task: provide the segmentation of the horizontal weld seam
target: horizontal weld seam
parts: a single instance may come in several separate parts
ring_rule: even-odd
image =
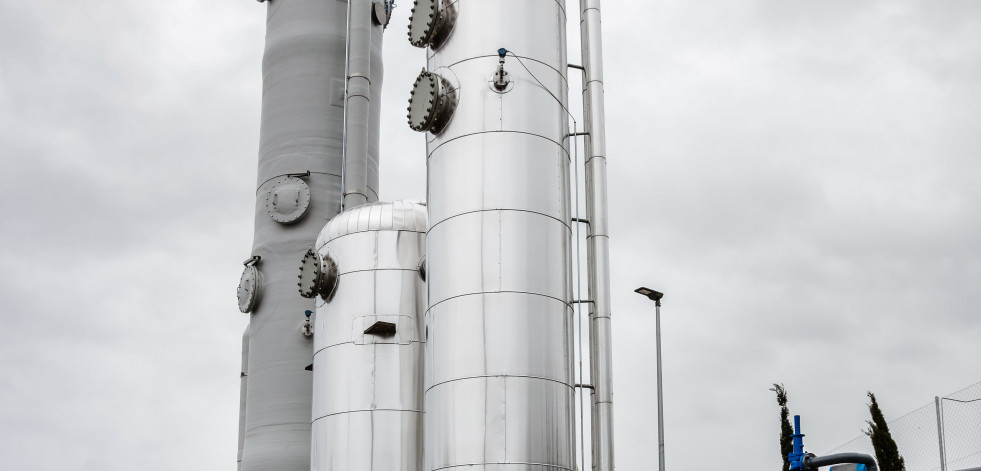
[[[569,151],[564,144],[556,141],[548,137],[539,134],[515,130],[489,130],[463,134],[452,138],[440,143],[437,147],[433,148],[427,155],[427,161],[433,156],[431,154],[446,144],[466,137],[476,136],[481,134],[504,133],[508,133],[521,134],[538,137],[544,140],[551,142],[560,147],[566,156],[567,161],[570,161],[569,155]],[[562,140],[565,141],[564,137]]]
[[[371,268],[373,269],[354,270],[343,272],[339,272],[337,276],[343,276],[348,274],[369,272],[382,271],[399,271],[412,272],[416,272],[419,270],[416,268]]]
[[[572,468],[563,466],[545,463],[523,462],[508,461],[504,462],[496,461],[498,462],[474,463],[469,463],[445,466],[434,468],[433,471],[436,471],[446,469],[462,467],[467,467],[491,464],[512,465],[525,465],[540,466],[572,471]]]
[[[574,309],[571,302],[560,299],[552,296],[539,293],[520,291],[483,291],[479,292],[467,293],[449,297],[429,306],[426,311],[427,317],[432,308],[453,299],[469,296],[488,294],[524,294],[544,297],[558,301],[566,305],[570,309]]]
[[[566,75],[551,65],[535,58],[514,54],[512,50],[507,52],[522,60],[528,60],[545,66],[554,71],[568,85],[568,80]],[[490,54],[488,55],[472,56],[448,65],[444,67],[450,68],[463,63],[477,59],[494,58],[498,58],[498,54]]]
[[[360,234],[367,232],[403,232],[421,234],[426,234],[426,231],[418,231],[403,229],[385,228],[387,229],[369,229],[359,230],[347,233],[343,235],[330,239],[317,247],[318,250],[322,248],[326,245],[334,241],[339,240],[343,238],[351,235]]]
[[[299,172],[289,172],[273,176],[262,182],[258,186],[256,190],[256,194],[258,195],[262,187],[268,183],[273,180],[284,176],[293,174]],[[311,174],[334,176],[335,177],[340,178],[343,176],[327,172],[315,172],[311,171]]]
[[[328,417],[345,414],[351,413],[366,412],[383,411],[406,412],[421,414],[425,412],[421,410],[404,409],[378,408],[380,409],[362,409],[347,411],[332,413],[323,415],[316,418],[311,421],[311,424],[321,419]]]
[[[316,355],[328,349],[339,346],[344,345],[357,345],[361,346],[374,345],[379,345],[379,343],[365,343],[357,344],[353,341],[349,341],[330,345],[315,351],[313,356],[316,357]],[[407,346],[416,343],[423,344],[427,343],[422,340],[412,340],[405,343],[383,343],[380,345],[394,345]]]
[[[497,374],[495,375],[477,375],[453,379],[434,384],[426,388],[427,393],[434,388],[446,384],[466,380],[484,378],[497,378],[501,377],[506,378],[514,378],[537,379],[551,382],[566,386],[571,389],[575,389],[574,385],[568,384],[558,380],[539,376],[527,375],[515,375]]]
[[[452,219],[462,216],[467,215],[484,212],[507,211],[528,213],[540,215],[556,221],[562,224],[571,231],[570,225],[564,221],[560,219],[550,215],[536,211],[519,209],[499,208],[489,208],[487,209],[480,209],[456,214],[441,220],[436,223],[431,225],[427,231],[427,235],[435,228],[441,224]]]

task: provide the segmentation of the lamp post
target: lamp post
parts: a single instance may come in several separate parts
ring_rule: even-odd
[[[656,333],[657,385],[658,423],[658,441],[659,463],[659,471],[665,471],[665,454],[664,443],[663,410],[661,351],[660,322],[660,312],[661,300],[665,294],[645,287],[640,287],[635,290],[635,292],[642,295],[655,302],[656,320]]]

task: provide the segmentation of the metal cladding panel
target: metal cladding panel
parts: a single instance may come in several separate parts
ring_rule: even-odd
[[[424,251],[424,239],[417,235],[426,233],[424,229],[420,231],[373,231],[371,237],[359,237],[355,235],[335,239],[330,242],[330,251],[325,253],[335,261],[340,275],[367,270],[390,270],[405,269],[413,263],[420,263],[415,257]],[[363,253],[375,253],[378,258],[364,257]]]
[[[369,412],[356,412],[325,417],[314,421],[312,428],[312,470],[317,471],[388,471],[421,469],[423,460],[422,451],[418,443],[423,434],[423,415],[418,412],[376,410]]]
[[[496,93],[491,84],[491,77],[498,67],[498,58],[496,54],[492,57],[476,58],[435,71],[460,85],[457,92],[459,102],[444,132],[437,135],[430,134],[430,151],[458,137],[478,132],[507,131],[534,135],[554,142],[561,147],[566,133],[565,119],[568,115],[563,106],[555,97],[565,97],[568,92],[565,76],[555,69],[523,56],[519,59],[509,55],[506,60],[506,68],[514,85],[507,93]]]
[[[527,293],[529,303],[536,303],[535,296],[547,296],[566,303],[571,302],[569,250],[571,233],[569,227],[561,221],[537,213],[509,210],[485,210],[477,212],[465,213],[444,221],[431,229],[428,238],[428,266],[430,307],[456,296],[488,292],[504,292]],[[534,309],[529,305],[517,309],[530,314]]]
[[[418,270],[425,248],[425,207],[417,204],[397,202],[368,204],[346,211],[329,222],[321,234],[319,253],[336,260],[339,276],[333,296],[318,305],[315,332],[312,468],[316,470],[398,470],[411,471],[420,469],[422,462],[423,367],[425,340],[423,313],[426,300],[425,284]],[[395,333],[381,335],[364,332],[378,321],[395,325]]]
[[[416,343],[398,344],[359,344],[347,343],[328,348],[317,353],[315,360],[314,388],[316,392],[313,413],[314,420],[327,416],[357,411],[386,410],[410,410],[421,412],[423,390],[421,345]]]
[[[572,332],[573,309],[563,302],[543,296],[530,297],[519,293],[485,293],[454,298],[431,307],[427,315],[427,323],[432,331],[447,334],[432,337],[427,344],[428,353],[427,376],[429,384],[435,385],[461,378],[507,375],[535,377],[558,382],[571,387],[574,382],[572,367],[573,360],[567,337],[555,335],[556,332]]]
[[[428,390],[426,397],[426,469],[432,470],[466,465],[470,469],[481,469],[480,466],[511,464],[506,468],[482,468],[516,470],[537,469],[531,465],[544,465],[551,469],[574,469],[572,442],[565,435],[572,432],[573,395],[571,386],[547,380],[509,376],[496,376],[464,379],[438,385]]]
[[[456,90],[457,104],[447,125],[437,134],[427,134],[428,200],[432,225],[427,236],[427,271],[429,292],[426,394],[426,469],[540,470],[574,468],[572,327],[571,252],[567,94],[564,0],[500,0],[495,2],[462,0],[456,2],[457,21],[447,41],[429,56],[428,69],[444,77]],[[508,49],[504,67],[512,80],[503,94],[495,90],[491,80],[498,67],[498,48]]]
[[[505,136],[481,133],[472,137],[447,142],[432,152],[429,158],[430,171],[429,192],[429,217],[434,228],[451,216],[491,208],[518,210],[538,213],[563,221],[568,209],[569,181],[563,177],[569,173],[569,161],[564,149],[553,142],[535,135],[515,133]]]
[[[565,61],[565,43],[566,17],[564,0],[497,0],[490,2],[479,0],[459,0],[454,3],[458,12],[452,36],[434,53],[430,52],[430,59],[435,67],[447,66],[477,57],[493,57],[496,65],[496,52],[499,47],[504,47],[523,57],[530,57],[563,72]],[[483,79],[492,74],[492,69]]]
[[[337,290],[330,302],[320,304],[315,322],[315,352],[345,343],[394,343],[425,342],[425,329],[422,316],[404,314],[423,310],[425,301],[424,287],[420,285],[419,273],[414,270],[368,270],[341,275],[338,281]],[[364,334],[364,330],[378,320],[397,324],[397,333],[389,337],[378,337]],[[359,291],[357,290],[378,285],[384,289]],[[330,312],[329,316],[319,315],[326,310]]]

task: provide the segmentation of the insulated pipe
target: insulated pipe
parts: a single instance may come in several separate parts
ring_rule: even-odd
[[[374,24],[372,20],[372,0],[350,0],[348,4],[349,14],[347,53],[346,101],[345,110],[344,189],[343,209],[348,209],[378,200],[369,193],[369,144],[371,135],[378,136],[378,129],[371,129],[372,79],[373,66],[371,58],[375,30],[381,30],[383,26]],[[381,72],[380,62],[376,66]],[[380,88],[380,83],[373,85]],[[378,32],[379,45],[381,38]]]
[[[246,414],[248,369],[249,337],[249,326],[247,326],[243,333],[242,342],[242,363],[240,375],[240,406],[239,429],[238,442],[237,469],[241,471],[245,439]]]
[[[254,240],[251,255],[262,258],[254,267],[262,274],[255,292],[261,294],[261,300],[249,307],[250,315],[245,425],[241,471],[309,471],[310,460],[310,423],[313,375],[304,368],[312,362],[312,339],[303,335],[304,311],[316,309],[314,301],[297,296],[296,265],[328,220],[337,213],[342,201],[341,175],[344,90],[345,2],[318,0],[266,1],[267,12],[265,49],[262,65],[263,88],[256,195]],[[294,197],[298,203],[302,195],[309,195],[309,207],[292,215]],[[301,179],[286,175],[302,175]]]
[[[867,466],[868,471],[878,471],[875,459],[869,455],[857,453],[840,453],[818,457],[811,454],[805,455],[802,460],[802,466],[804,471],[817,471],[819,468],[839,464],[863,464]]]
[[[612,368],[612,336],[609,267],[609,249],[606,145],[600,0],[580,0],[581,36],[584,83],[583,90],[585,140],[585,170],[587,227],[588,288],[592,301],[589,314],[590,377],[593,384],[592,395],[592,468],[598,471],[614,471]]]

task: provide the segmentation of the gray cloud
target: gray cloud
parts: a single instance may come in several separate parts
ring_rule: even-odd
[[[981,8],[976,2],[707,2],[605,2],[604,21],[612,220],[618,468],[640,470],[656,460],[653,319],[650,303],[630,292],[641,284],[667,292],[663,314],[668,465],[677,470],[704,470],[728,456],[742,455],[761,467],[777,467],[777,412],[769,383],[786,382],[794,412],[804,415],[808,448],[821,453],[853,437],[865,423],[864,391],[874,390],[891,418],[979,379],[981,252],[980,190]],[[82,3],[0,1],[0,210],[0,286],[3,326],[0,330],[0,449],[8,468],[108,470],[233,469],[237,430],[239,338],[246,321],[234,307],[234,285],[251,246],[264,7],[250,2]],[[424,59],[401,36],[409,8],[400,7],[387,37],[383,136],[382,199],[425,197],[425,161],[422,140],[402,123],[407,92]]]

